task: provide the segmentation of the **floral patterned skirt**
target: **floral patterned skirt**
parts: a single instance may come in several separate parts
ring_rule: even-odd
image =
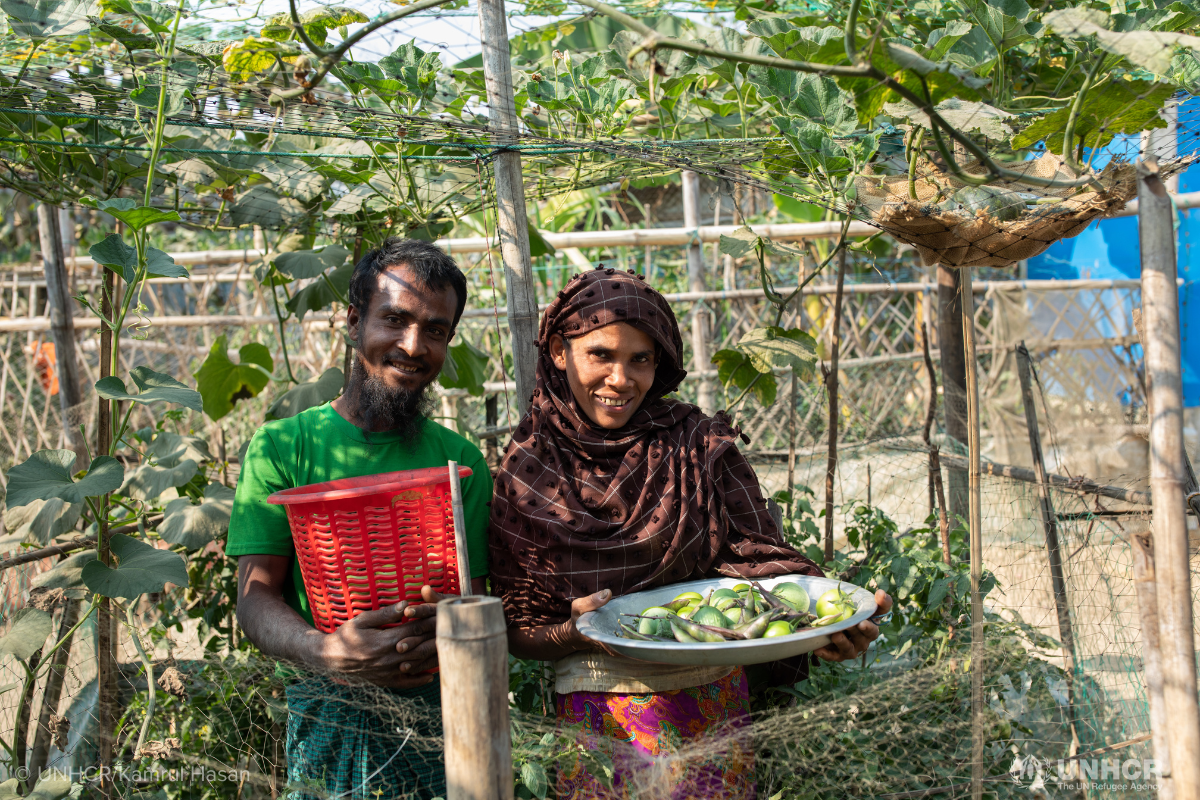
[[[557,695],[557,717],[561,734],[576,731],[583,749],[609,754],[615,771],[611,783],[590,773],[584,759],[558,770],[557,797],[563,800],[613,800],[640,797],[670,798],[674,800],[697,798],[721,798],[725,800],[755,800],[753,748],[744,729],[749,723],[749,690],[744,670],[739,667],[726,677],[712,683],[675,691],[640,695],[582,692]]]

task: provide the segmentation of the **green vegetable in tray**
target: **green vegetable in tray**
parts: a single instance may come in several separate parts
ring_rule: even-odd
[[[709,591],[707,596],[694,592],[683,592],[668,603],[647,608],[639,615],[625,615],[637,620],[635,624],[621,623],[622,636],[647,641],[677,641],[683,643],[705,643],[779,637],[849,619],[858,609],[850,595],[837,588],[822,594],[815,605],[815,614],[809,612],[811,601],[806,590],[798,583],[783,582],[769,591],[754,581]]]

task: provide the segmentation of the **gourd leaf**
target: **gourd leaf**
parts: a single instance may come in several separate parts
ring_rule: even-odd
[[[215,460],[207,447],[207,443],[199,437],[182,435],[168,431],[163,431],[158,433],[148,447],[148,453],[154,457],[157,464],[164,467],[173,467],[186,460],[192,460],[198,464]]]
[[[57,497],[69,503],[82,503],[85,498],[103,495],[119,488],[124,478],[124,469],[120,462],[109,456],[100,456],[93,460],[86,475],[80,481],[73,481],[71,470],[77,455],[71,450],[42,450],[34,453],[23,463],[11,469],[8,476],[6,503],[9,507],[23,506],[38,500],[49,500]]]
[[[345,381],[343,371],[336,367],[330,367],[317,380],[297,385],[276,398],[267,409],[266,420],[282,419],[294,416],[304,410],[321,405],[336,398],[341,391]]]
[[[544,800],[548,791],[548,780],[544,769],[541,764],[529,761],[523,764],[521,768],[521,781],[537,799]]]
[[[1094,87],[1089,92],[1076,122],[1076,141],[1081,141],[1087,148],[1105,147],[1117,134],[1128,134],[1167,126],[1167,122],[1158,114],[1174,91],[1172,86],[1151,81],[1115,79]],[[1044,116],[1012,138],[1013,148],[1032,147],[1042,140],[1050,152],[1062,153],[1063,135],[1070,109],[1065,107]]]
[[[204,497],[199,504],[193,505],[189,498],[183,497],[170,501],[165,507],[163,520],[157,528],[157,534],[166,541],[193,550],[199,549],[215,539],[222,538],[228,529],[235,492],[219,483],[210,483],[205,490]]]
[[[827,77],[773,68],[765,70],[751,70],[746,78],[757,89],[760,96],[780,109],[784,114],[802,119],[835,135],[852,133],[857,126],[857,116],[853,99],[850,95],[842,91],[834,80]]]
[[[131,370],[130,377],[139,390],[137,395],[129,394],[123,381],[115,375],[99,380],[95,385],[97,393],[100,397],[110,400],[125,400],[146,404],[157,402],[174,403],[196,411],[203,411],[201,394],[169,376],[156,372],[145,366],[139,366]]]
[[[345,6],[331,6],[317,8],[299,15],[300,24],[314,44],[321,46],[325,44],[329,30],[356,23],[368,22],[369,18],[359,10]],[[280,13],[271,17],[261,32],[262,37],[277,41],[285,41],[296,38],[290,13]]]
[[[279,253],[273,262],[278,270],[294,279],[318,278],[327,268],[342,266],[351,252],[338,244],[332,244],[322,248]]]
[[[160,87],[153,85],[143,85],[130,92],[129,98],[135,105],[154,110],[158,108]],[[188,93],[184,91],[173,91],[167,90],[163,115],[172,116],[179,114],[187,105]]]
[[[114,534],[111,538],[111,551],[118,559],[118,567],[110,567],[97,559],[86,564],[82,570],[82,580],[91,591],[100,596],[133,599],[145,593],[161,591],[167,582],[183,587],[189,584],[185,562],[181,556],[169,550],[162,550],[123,534]]]
[[[170,467],[143,464],[130,474],[121,488],[121,492],[129,497],[147,502],[154,501],[169,489],[184,486],[195,477],[199,467],[195,461],[188,459]]]
[[[25,608],[17,611],[13,617],[13,622],[7,634],[0,638],[0,653],[9,654],[25,662],[44,645],[52,629],[52,614],[39,609]]]
[[[296,293],[286,304],[287,309],[302,321],[306,313],[323,309],[340,299],[323,279],[311,283]],[[349,290],[349,285],[354,269],[354,264],[348,262],[327,274],[327,279],[344,298]]]
[[[378,65],[387,76],[401,81],[408,94],[426,100],[431,99],[436,91],[437,74],[441,66],[440,59],[436,52],[426,52],[419,48],[413,40],[396,48],[391,54],[379,60]]]
[[[742,337],[737,346],[750,360],[753,366],[762,373],[768,373],[777,368],[793,368],[801,380],[808,380],[812,377],[816,360],[816,342],[811,336],[797,329],[786,329],[776,326],[751,329]]]
[[[964,101],[957,98],[950,98],[937,104],[934,108],[942,118],[957,130],[965,133],[978,132],[990,140],[1007,140],[1011,134],[1011,130],[1006,123],[1015,118],[1015,115],[981,102]],[[928,115],[907,101],[884,104],[883,112],[894,118],[918,124],[928,128],[932,127]]]
[[[742,226],[729,235],[721,234],[719,241],[719,252],[724,255],[728,255],[735,259],[746,257],[754,252],[760,238],[748,226]]]
[[[127,284],[133,282],[136,278],[137,263],[136,250],[124,242],[118,234],[111,234],[102,241],[90,248],[89,253],[95,262],[117,273]],[[187,277],[189,273],[184,267],[176,264],[170,255],[154,247],[148,247],[146,253],[146,266],[148,275],[166,277]]]
[[[231,44],[224,49],[222,60],[225,70],[233,80],[245,82],[250,81],[255,74],[268,70],[280,61],[290,61],[300,54],[300,47],[294,43],[277,41],[270,38],[249,37],[242,41]]]
[[[22,507],[13,507],[6,510],[5,525],[24,541],[32,541],[44,546],[56,537],[72,531],[79,520],[83,507],[83,503],[70,503],[58,497],[43,501],[39,500]]]
[[[775,377],[772,373],[760,373],[745,354],[735,349],[723,349],[714,354],[711,361],[718,366],[718,378],[728,391],[731,387],[739,393],[750,387],[751,394],[764,406],[771,406],[775,401],[778,389]]]
[[[88,32],[90,26],[88,16],[95,15],[95,4],[89,0],[0,0],[0,8],[8,18],[9,26],[13,34],[39,43],[51,37],[75,37]]]
[[[1078,39],[1093,36],[1101,48],[1110,53],[1124,57],[1133,64],[1157,75],[1168,73],[1177,48],[1200,49],[1200,37],[1169,31],[1148,31],[1144,30],[1116,31],[1107,29],[1111,18],[1103,12],[1095,9],[1076,8],[1050,12],[1044,16],[1044,24],[1066,39]]]
[[[235,202],[230,208],[230,215],[234,223],[239,226],[259,225],[264,228],[274,229],[285,228],[301,218],[306,212],[303,204],[294,198],[281,196],[271,187],[264,185],[257,185],[238,195]]]
[[[117,198],[96,201],[95,206],[98,210],[104,211],[127,225],[135,231],[139,231],[152,224],[169,221],[177,221],[181,219],[177,211],[140,206],[134,198]]]
[[[88,563],[97,558],[97,552],[94,548],[72,554],[57,564],[50,570],[40,574],[31,580],[31,587],[36,588],[53,589],[60,588],[64,590],[82,586],[82,568]]]
[[[253,343],[243,345],[239,350],[240,363],[234,363],[227,355],[227,336],[221,335],[214,343],[207,358],[195,374],[204,412],[213,420],[219,420],[231,411],[237,401],[258,395],[270,380],[274,363],[267,348],[263,344]]]
[[[483,385],[486,378],[489,355],[465,340],[459,344],[450,347],[440,375],[439,381],[444,388],[457,388],[466,389],[471,396],[481,396],[484,391]]]

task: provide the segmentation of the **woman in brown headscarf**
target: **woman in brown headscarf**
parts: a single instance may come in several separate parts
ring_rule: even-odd
[[[505,605],[511,651],[519,657],[555,661],[559,722],[581,724],[590,732],[624,741],[651,757],[721,726],[740,725],[750,710],[745,674],[741,667],[678,667],[642,662],[608,653],[578,632],[574,620],[619,595],[712,575],[755,577],[795,573],[822,575],[821,569],[785,543],[770,514],[754,471],[735,446],[736,430],[723,412],[709,418],[693,405],[665,398],[687,374],[680,367],[682,342],[675,316],[666,300],[639,277],[604,268],[576,276],[548,307],[540,324],[537,384],[530,407],[505,451],[495,485],[490,536],[492,583]],[[693,765],[676,776],[674,796],[753,796],[752,755],[739,745],[717,751],[714,763]],[[873,624],[837,635],[817,655],[837,662],[858,656],[879,633]],[[560,778],[559,796],[597,797],[599,786],[583,771]],[[632,794],[637,771],[627,757],[618,767],[616,794]],[[890,607],[890,598],[879,592],[881,611]]]

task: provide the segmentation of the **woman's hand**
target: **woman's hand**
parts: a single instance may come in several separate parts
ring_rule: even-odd
[[[879,637],[879,628],[869,620],[865,620],[852,628],[832,634],[830,644],[815,651],[816,655],[824,660],[835,662],[852,660],[865,652],[871,642]],[[877,590],[875,596],[877,607],[876,615],[882,615],[891,610],[893,603],[892,599],[885,591]]]
[[[600,643],[581,634],[577,627],[577,621],[582,614],[597,610],[607,604],[612,598],[612,591],[606,589],[588,596],[575,599],[571,605],[571,619],[556,625],[546,625],[529,628],[514,628],[509,630],[509,648],[513,655],[519,658],[554,661],[575,652],[598,649],[615,656],[619,655]]]

